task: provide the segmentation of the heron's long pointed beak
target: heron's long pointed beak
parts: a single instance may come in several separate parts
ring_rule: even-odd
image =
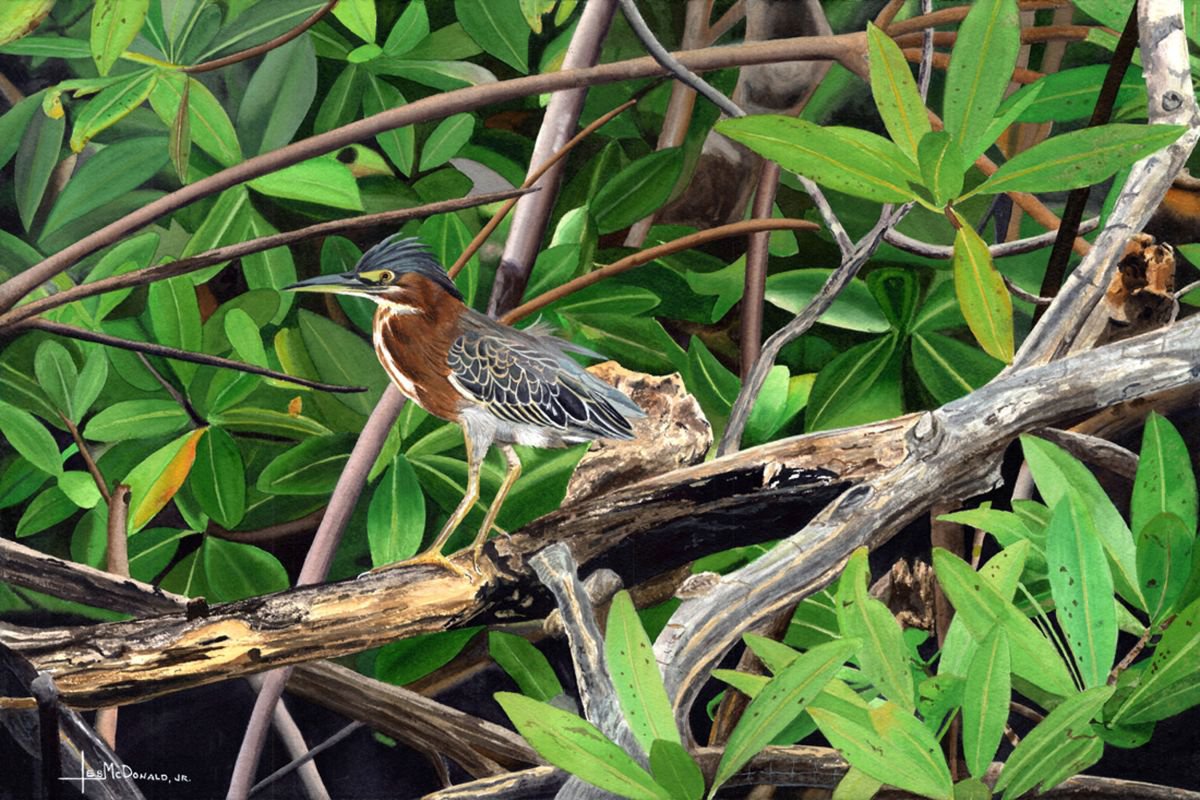
[[[303,291],[342,294],[361,294],[364,287],[354,272],[348,272],[337,274],[319,276],[292,284],[282,288],[286,291]]]

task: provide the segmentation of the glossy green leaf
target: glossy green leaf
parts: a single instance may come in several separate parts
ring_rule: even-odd
[[[189,178],[189,169],[191,150],[189,83],[183,83],[183,95],[169,130],[168,146],[169,158],[181,183],[187,183]]]
[[[474,119],[471,114],[464,113],[452,115],[441,121],[430,134],[423,145],[420,161],[420,171],[425,172],[449,162],[470,139],[474,130]]]
[[[855,279],[848,284],[819,319],[820,323],[843,329],[871,333],[882,333],[890,330],[890,323],[864,281]],[[766,283],[765,298],[768,302],[793,314],[798,314],[803,311],[826,283],[834,270],[813,268],[787,271],[768,276]]]
[[[101,91],[85,105],[76,117],[69,142],[71,151],[79,153],[93,137],[120,121],[147,99],[159,79],[160,71],[155,68],[147,68],[127,75]]]
[[[1183,126],[1113,123],[1058,135],[1021,152],[1006,162],[973,192],[994,193],[1015,191],[1028,192],[1060,191],[1093,185],[1102,181],[1138,160],[1171,144],[1187,129]]]
[[[862,643],[856,658],[863,675],[882,696],[911,712],[915,707],[914,685],[899,624],[885,605],[868,594],[867,587],[870,576],[866,548],[858,548],[850,557],[839,581],[836,605],[839,628],[844,636],[858,638]]]
[[[1116,590],[1138,608],[1145,609],[1145,601],[1140,592],[1136,569],[1136,550],[1133,537],[1124,520],[1091,472],[1075,458],[1058,446],[1035,437],[1024,435],[1021,440],[1024,455],[1039,491],[1048,506],[1052,508],[1067,494],[1075,493],[1089,511],[1109,559]]]
[[[376,141],[397,169],[405,176],[412,176],[415,159],[415,135],[413,126],[398,127],[376,134]],[[407,101],[397,88],[375,75],[370,75],[363,94],[363,110],[366,115],[371,116],[386,110],[404,105]],[[423,4],[413,3],[408,8],[419,7],[424,8]]]
[[[202,510],[217,524],[228,530],[235,528],[245,514],[246,500],[246,484],[245,467],[240,450],[231,436],[219,427],[209,427],[197,445],[195,462],[189,475],[189,485]]]
[[[187,275],[152,283],[149,290],[149,311],[151,324],[157,343],[197,353],[201,348],[201,318],[194,286]],[[169,364],[185,385],[195,373],[197,365],[187,362],[172,360]]]
[[[1047,692],[1064,697],[1072,694],[1075,689],[1067,670],[1053,645],[1041,635],[1032,622],[986,577],[974,571],[959,558],[940,548],[935,548],[933,557],[935,572],[943,590],[974,640],[983,641],[997,623],[1003,627],[1010,641],[1013,673]]]
[[[105,147],[84,163],[75,173],[63,189],[46,220],[42,237],[140,186],[154,176],[167,162],[168,155],[163,137],[154,136],[129,139]]]
[[[800,714],[842,666],[857,650],[860,643],[852,639],[844,639],[819,645],[800,656],[776,675],[770,681],[751,702],[730,737],[717,769],[710,795],[736,773],[755,755]]]
[[[972,775],[981,778],[989,767],[1000,743],[1009,714],[1011,698],[1011,664],[1008,638],[1002,626],[998,625],[981,641],[965,677],[962,710],[963,755]]]
[[[1200,672],[1195,671],[1188,673],[1171,684],[1157,687],[1153,694],[1143,695],[1138,705],[1122,720],[1130,725],[1143,725],[1175,716],[1200,704]]]
[[[790,379],[787,367],[783,365],[776,365],[770,369],[755,400],[745,428],[745,439],[751,443],[760,443],[768,441],[773,434],[788,421],[787,404]]]
[[[133,578],[147,582],[154,581],[171,562],[177,552],[181,539],[194,533],[167,528],[146,528],[128,540],[129,571]]]
[[[290,142],[311,108],[318,86],[317,59],[310,37],[302,36],[269,52],[250,78],[238,109],[237,118],[237,137],[243,144],[247,152],[257,154],[276,149]]]
[[[1154,714],[1143,707],[1154,702],[1161,696],[1176,694],[1178,684],[1193,681],[1200,654],[1200,599],[1196,599],[1180,611],[1161,638],[1139,684],[1128,694],[1115,712],[1106,715],[1106,721],[1134,723],[1158,719],[1163,707],[1159,706]],[[1188,695],[1193,696],[1197,690],[1187,685]]]
[[[972,227],[959,219],[961,225],[956,232],[953,255],[953,268],[955,289],[961,310],[973,335],[988,354],[1006,363],[1012,362],[1014,350],[1013,315],[1011,298],[993,262],[986,243]]]
[[[854,196],[885,203],[905,202],[914,198],[914,193],[908,186],[908,176],[892,168],[890,161],[882,161],[856,146],[856,142],[835,129],[818,126],[808,121],[778,115],[762,115],[719,121],[716,126],[717,131],[780,164],[784,169],[801,174],[824,186]],[[884,143],[879,146],[884,149],[898,149],[895,144]],[[904,159],[903,155],[897,152],[897,158]]]
[[[295,282],[298,278],[290,247],[279,247],[241,257],[242,272],[249,289],[275,289],[279,302],[274,311],[266,322],[277,325],[282,322],[295,301],[295,293],[277,291]],[[249,216],[248,235],[252,238],[260,237],[277,233],[276,229],[256,212]]]
[[[903,176],[907,183],[921,184],[921,176],[914,157],[910,158],[892,141],[872,132],[858,128],[841,126],[824,126],[824,130],[831,133],[848,146],[854,147],[860,154],[868,157],[885,166],[884,172],[891,176]]]
[[[242,432],[271,435],[291,439],[303,439],[330,435],[332,431],[317,420],[299,414],[295,415],[271,409],[248,407],[239,407],[225,410],[210,417],[210,422],[232,432]]]
[[[405,685],[426,676],[453,660],[482,628],[476,626],[415,636],[388,644],[381,649],[374,663],[375,678],[397,685]]]
[[[176,433],[188,424],[189,417],[176,401],[164,399],[140,399],[114,402],[100,410],[83,429],[85,439],[101,442],[114,442],[132,439],[155,438]]]
[[[309,438],[274,458],[261,472],[256,484],[259,491],[274,494],[299,495],[324,495],[332,491],[346,463],[353,441],[348,435]]]
[[[211,599],[221,602],[228,602],[287,589],[290,583],[286,570],[275,556],[256,546],[230,541],[213,536],[207,536],[201,548],[201,556],[207,584],[211,592]]]
[[[520,478],[514,486],[499,514],[497,522],[503,529],[511,531],[516,530],[533,520],[556,509],[561,505],[574,470],[587,451],[587,446],[575,446],[563,449],[548,449],[529,447],[518,447],[517,451],[523,466]]]
[[[929,118],[907,60],[898,46],[876,25],[869,23],[867,31],[871,89],[876,105],[891,138],[910,159],[916,161],[919,143],[930,130]]]
[[[361,39],[367,42],[374,42],[376,33],[376,12],[374,0],[341,0],[333,9],[333,14],[335,18]]]
[[[581,289],[548,306],[548,309],[568,317],[581,315],[623,313],[629,316],[635,316],[656,308],[660,303],[660,298],[651,291],[637,286],[617,285],[602,286],[598,284]]]
[[[249,185],[256,190],[269,196],[303,201],[338,208],[361,211],[363,207],[357,183],[350,171],[333,156],[329,155],[304,161],[250,181]]]
[[[455,15],[477,44],[490,54],[522,73],[528,73],[528,55],[530,30],[523,17],[519,6],[515,3],[497,3],[486,0],[455,0]]]
[[[90,47],[97,69],[101,75],[107,75],[112,67],[137,36],[143,25],[149,6],[149,0],[96,0],[92,12],[90,34]]]
[[[11,55],[37,56],[49,58],[76,59],[89,58],[91,54],[89,43],[79,39],[46,34],[46,35],[29,36],[0,45],[0,53]],[[0,26],[0,41],[8,35]],[[32,3],[43,2],[48,5],[50,0],[27,0]],[[10,17],[3,22],[7,22],[14,18]]]
[[[314,122],[314,132],[323,133],[348,123],[354,116],[360,107],[367,79],[367,72],[363,67],[349,63],[325,93]]]
[[[956,198],[962,190],[965,167],[962,157],[957,145],[946,131],[928,132],[919,143],[917,157],[925,188],[931,192],[936,205],[941,206]]]
[[[33,122],[35,113],[39,108],[42,96],[38,93],[25,98],[8,109],[0,118],[0,168],[4,167],[16,153],[25,133]],[[61,141],[61,131],[59,137]]]
[[[56,484],[48,487],[31,500],[18,520],[14,534],[17,539],[33,535],[53,526],[74,515],[79,509],[68,498]]]
[[[184,86],[187,85],[186,98],[188,113],[188,133],[193,143],[223,166],[230,166],[243,160],[237,132],[220,102],[204,84],[181,73],[173,72],[163,72],[153,87],[149,96],[151,107],[164,124],[173,125],[185,98]]]
[[[1020,47],[1020,23],[1016,0],[979,0],[971,5],[969,12],[959,27],[958,35],[947,71],[942,114],[946,130],[952,137],[960,152],[969,153],[975,150],[977,141],[983,136],[1007,90]]]
[[[53,8],[53,0],[10,0],[4,15],[0,19],[0,44],[5,44],[22,38],[33,32]]]
[[[1132,530],[1139,533],[1147,523],[1161,513],[1170,513],[1180,519],[1191,533],[1195,533],[1197,525],[1197,483],[1192,469],[1189,448],[1172,424],[1159,414],[1152,412],[1146,421],[1130,507]]]
[[[820,430],[835,426],[833,421],[872,388],[888,366],[895,351],[898,336],[890,334],[853,347],[840,354],[821,370],[813,385],[806,410],[805,426],[807,430]]]
[[[1004,364],[976,348],[949,337],[936,333],[913,333],[911,341],[912,364],[917,374],[937,403],[944,404],[964,396],[986,384],[1003,369]]]
[[[364,415],[370,413],[386,385],[387,377],[380,366],[372,348],[366,341],[350,331],[324,318],[302,310],[299,315],[300,329],[305,346],[321,380],[332,383],[370,387],[368,392],[336,395],[337,400],[349,408]]]
[[[55,476],[62,472],[62,461],[58,447],[49,431],[31,414],[25,410],[0,401],[0,428],[3,432],[3,438],[19,454],[44,473]]]
[[[850,767],[845,773],[834,789],[832,795],[832,800],[858,800],[865,798],[874,797],[882,786],[883,782],[871,777],[855,767]]]
[[[0,474],[0,509],[11,507],[23,502],[40,489],[47,479],[47,474],[34,466],[24,458],[18,457],[9,461],[7,465]]]
[[[250,364],[262,367],[269,367],[259,325],[244,309],[232,307],[224,317],[224,329],[236,356],[241,360]]]
[[[1022,95],[1018,101],[1012,104],[1004,103],[988,126],[982,137],[976,141],[975,146],[969,150],[963,152],[963,164],[972,164],[998,140],[1010,126],[1014,125],[1025,110],[1037,100],[1043,87],[1036,83],[1030,87],[1031,91]]]
[[[1003,548],[1008,549],[1022,541],[1029,542],[1032,556],[1040,559],[1044,571],[1044,557],[1045,531],[1035,533],[1020,516],[1015,513],[982,507],[941,515],[938,519],[979,528],[992,535]]]
[[[499,692],[494,696],[518,731],[545,760],[593,785],[632,800],[672,800],[671,795],[652,778],[636,761],[589,722],[575,715],[518,694]]]
[[[516,683],[523,694],[535,700],[548,701],[562,694],[564,690],[546,656],[524,637],[501,631],[489,631],[488,636],[489,654]]]
[[[681,744],[673,741],[656,740],[648,751],[651,770],[656,782],[667,789],[673,800],[700,800],[704,795],[705,784],[704,777],[696,763]]]
[[[197,443],[205,430],[198,429],[179,437],[150,454],[129,472],[121,481],[130,487],[129,529],[133,534],[145,527],[174,496],[186,479],[194,462]]]
[[[53,340],[47,340],[38,345],[34,361],[35,374],[42,389],[62,414],[73,421],[78,418],[73,405],[73,397],[78,379],[78,371],[73,359],[64,346]]]
[[[652,213],[668,200],[683,167],[684,155],[681,148],[669,148],[656,151],[633,162],[604,182],[589,206],[600,234],[621,230]]]
[[[1024,108],[1015,119],[1021,122],[1060,122],[1088,119],[1093,112],[1099,92],[1109,68],[1108,64],[1093,64],[1047,74],[1034,83],[1022,87],[1007,98],[1000,108],[998,115],[1023,104]],[[1130,68],[1118,87],[1115,103],[1117,108],[1132,101],[1144,98],[1146,89],[1140,69],[1135,66]],[[1036,95],[1031,102],[1025,102],[1030,94]]]
[[[77,424],[89,410],[105,386],[108,375],[108,357],[103,347],[95,346],[86,350],[84,364],[78,375],[71,401],[71,405],[74,415],[71,420]]]
[[[1182,592],[1192,567],[1195,534],[1173,513],[1165,512],[1152,517],[1142,525],[1137,536],[1137,572],[1151,621],[1158,622],[1171,611]]]
[[[241,51],[265,42],[295,28],[317,10],[325,4],[325,0],[260,0],[249,6],[239,15],[220,29],[211,46],[197,57],[196,62],[208,60],[237,51]]]
[[[1003,791],[1004,800],[1018,797],[1040,784],[1041,790],[1050,790],[1054,785],[1045,779],[1081,740],[1093,737],[1091,722],[1114,691],[1112,686],[1098,686],[1072,696],[1053,710],[1024,737],[1008,758],[995,786],[995,792]]]
[[[643,751],[648,752],[655,740],[664,740],[678,744],[682,743],[651,643],[638,616],[628,592],[620,591],[613,599],[609,613],[605,641],[605,658],[624,717]]]
[[[740,380],[718,360],[698,337],[693,336],[689,342],[688,353],[688,368],[685,378],[686,385],[700,403],[705,415],[711,423],[722,427],[740,390]]]
[[[22,225],[26,231],[30,230],[48,184],[50,176],[58,161],[64,133],[64,120],[50,118],[39,112],[31,114],[16,154],[13,189]]]
[[[384,53],[388,56],[396,57],[404,55],[430,34],[430,28],[428,14],[424,0],[412,0],[405,8],[393,26],[383,46]]]
[[[495,82],[496,76],[485,68],[469,62],[457,61],[411,59],[389,59],[385,62],[385,57],[381,57],[372,62],[372,68],[377,73],[396,76],[443,91]]]
[[[368,539],[373,567],[403,560],[415,554],[420,547],[424,533],[426,516],[424,496],[415,472],[403,454],[397,453],[374,491],[368,507],[367,526]]]

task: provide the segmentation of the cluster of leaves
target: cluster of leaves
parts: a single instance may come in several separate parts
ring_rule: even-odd
[[[957,611],[940,650],[927,660],[917,651],[927,634],[901,627],[885,605],[868,594],[867,550],[856,550],[836,584],[798,606],[783,643],[749,634],[744,641],[771,673],[770,677],[719,669],[713,675],[753,699],[731,735],[709,791],[708,798],[767,744],[793,744],[818,733],[840,751],[851,767],[834,796],[867,797],[886,784],[930,798],[1017,798],[1032,789],[1046,791],[1099,760],[1106,746],[1133,748],[1149,740],[1156,722],[1200,704],[1195,663],[1200,644],[1200,550],[1197,537],[1197,487],[1186,445],[1168,421],[1154,414],[1147,422],[1127,524],[1086,467],[1056,445],[1030,436],[1021,442],[1043,501],[1016,501],[1012,512],[985,507],[949,515],[945,519],[982,527],[1003,548],[977,571],[948,551],[934,550],[935,578]],[[605,650],[622,710],[643,752],[631,756],[582,719],[546,704],[555,697],[557,681],[527,678],[550,671],[540,654],[526,641],[515,647],[493,641],[492,652],[525,693],[496,695],[521,734],[550,762],[622,797],[691,800],[706,796],[701,774],[678,748],[678,735],[648,640],[627,598],[620,597],[611,609]],[[982,779],[999,752],[1017,695],[1049,712],[1011,749],[992,789]],[[961,749],[969,775],[954,783],[942,747],[956,717],[961,720]],[[1129,659],[1117,663],[1118,631],[1138,639]]]

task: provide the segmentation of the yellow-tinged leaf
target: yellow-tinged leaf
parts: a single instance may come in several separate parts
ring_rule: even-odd
[[[6,0],[0,19],[0,45],[19,39],[33,32],[49,13],[54,5],[54,0]]]
[[[987,353],[1007,363],[1012,361],[1014,350],[1013,317],[1012,302],[1001,276],[996,269],[985,241],[956,213],[960,224],[955,239],[953,255],[953,271],[956,294],[964,317],[973,335]]]
[[[187,477],[195,459],[197,443],[207,428],[201,428],[188,433],[156,451],[134,468],[124,482],[130,486],[131,493],[129,529],[131,533],[140,530],[172,499]]]

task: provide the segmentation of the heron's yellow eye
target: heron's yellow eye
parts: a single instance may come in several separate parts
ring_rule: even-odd
[[[377,279],[380,284],[389,284],[393,282],[395,275],[391,270],[383,270],[378,273],[378,277]]]

